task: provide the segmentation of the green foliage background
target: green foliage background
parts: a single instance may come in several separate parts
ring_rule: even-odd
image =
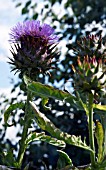
[[[86,36],[90,34],[95,34],[100,35],[101,33],[106,41],[106,1],[102,0],[86,0],[88,1],[82,0],[53,0],[29,1],[23,2],[18,2],[15,0],[16,7],[21,7],[21,13],[25,20],[30,19],[38,19],[43,22],[49,23],[53,28],[54,26],[56,34],[58,34],[60,38],[60,42],[59,49],[61,53],[59,58],[55,58],[60,62],[57,62],[55,66],[56,68],[55,70],[51,70],[51,76],[46,76],[42,78],[39,75],[39,81],[43,83],[48,83],[54,87],[62,89],[66,89],[71,93],[73,85],[72,79],[73,77],[73,73],[71,69],[71,65],[74,61],[76,64],[76,56],[73,52],[72,46],[73,47],[77,48],[76,42],[82,37],[80,36]],[[65,132],[75,135],[81,135],[83,140],[86,136],[87,143],[89,143],[88,138],[88,133],[86,116],[84,112],[82,112],[75,108],[66,104],[67,103],[61,103],[50,98],[48,105],[53,109],[51,111],[45,110],[40,102],[40,111],[46,114],[47,117],[59,128]],[[46,143],[42,142],[40,143],[32,143],[29,149],[28,148],[23,161],[23,166],[32,161],[32,167],[36,168],[36,169],[46,165],[48,169],[56,169],[56,164],[58,157],[57,148]],[[64,151],[69,155],[73,162],[75,166],[81,165],[88,164],[90,160],[88,152],[79,148],[67,145]],[[8,151],[11,146],[17,151],[17,144],[13,146],[12,142],[8,138],[5,142],[4,139],[6,132],[6,127],[4,124],[4,128],[0,132],[1,133],[0,140],[0,147],[1,153],[3,148],[7,148]],[[8,103],[11,103],[17,100],[17,97],[9,100],[4,96],[0,96],[3,100],[0,104],[3,110],[1,108],[1,114],[3,114],[4,109]],[[22,126],[23,111],[21,112],[17,121],[15,120],[15,116],[16,112],[13,112],[12,121],[15,127],[17,123]],[[22,91],[25,88],[19,79],[19,83],[15,84],[11,92],[12,94],[19,86]],[[36,131],[39,132],[41,131],[35,123],[33,126]],[[4,163],[2,159],[0,159],[0,164]],[[18,131],[17,138],[21,135]],[[22,94],[19,92],[18,97]],[[2,107],[3,103],[6,104]],[[69,81],[67,84],[67,79]],[[96,114],[95,117],[96,120]]]

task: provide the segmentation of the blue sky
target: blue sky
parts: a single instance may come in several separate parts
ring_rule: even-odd
[[[14,74],[10,72],[10,65],[6,62],[8,61],[8,57],[11,57],[11,54],[9,50],[10,48],[9,41],[8,43],[9,37],[9,33],[11,28],[18,22],[23,21],[23,17],[21,15],[21,9],[19,8],[15,8],[16,3],[11,0],[6,0],[6,3],[4,3],[4,0],[0,0],[0,93],[5,92],[6,92],[10,89],[12,85],[10,83],[10,78],[14,78],[16,82],[17,78],[17,76],[14,76]]]
[[[9,99],[10,95],[10,92],[13,85],[11,84],[10,83],[10,78],[14,78],[16,82],[17,80],[17,76],[14,76],[13,73],[10,73],[10,67],[8,63],[7,64],[8,58],[8,57],[12,57],[10,51],[9,52],[10,46],[8,41],[9,39],[9,34],[11,27],[12,27],[18,22],[23,20],[23,19],[21,15],[21,10],[19,8],[15,8],[15,2],[12,1],[14,0],[9,0],[3,1],[5,0],[0,0],[0,96],[2,93],[5,94]],[[6,139],[8,136],[13,141],[16,137],[16,130],[13,129],[13,126],[11,130],[10,127],[7,131],[6,135]],[[0,127],[1,130],[2,128],[2,123],[4,122],[1,122]],[[3,115],[0,115],[0,117],[3,117]],[[11,96],[11,97],[15,97],[13,96]],[[18,129],[20,128],[18,127],[17,127]],[[11,132],[12,130],[12,134]]]

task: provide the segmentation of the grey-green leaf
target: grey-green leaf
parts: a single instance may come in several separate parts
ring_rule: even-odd
[[[72,166],[72,161],[69,157],[64,151],[58,150],[59,154],[59,158],[57,164],[57,169],[65,168],[65,167],[69,165]]]
[[[93,108],[96,109],[104,111],[106,111],[106,105],[94,104],[93,103]]]
[[[70,104],[75,106],[75,103],[79,102],[78,101],[76,97],[69,93],[55,88],[51,86],[42,84],[38,82],[31,81],[28,77],[24,75],[24,81],[27,86],[28,90],[32,91],[32,92],[38,96],[46,98],[51,98],[59,100],[70,103]]]
[[[62,147],[64,148],[66,146],[65,142],[61,140],[57,140],[57,139],[47,135],[46,136],[44,132],[40,133],[34,132],[35,133],[31,133],[28,137],[26,141],[27,146],[30,142],[41,140],[39,141],[43,141],[55,146]]]
[[[14,124],[10,125],[7,123],[12,111],[16,110],[17,109],[23,109],[25,104],[21,102],[19,103],[11,104],[5,112],[4,115],[4,121],[7,126],[12,126]]]
[[[41,129],[46,131],[50,133],[53,136],[59,140],[61,140],[65,142],[66,143],[82,148],[90,151],[93,152],[91,148],[90,147],[86,145],[86,143],[81,140],[81,137],[76,137],[75,135],[71,135],[67,133],[63,132],[54,125],[43,113],[41,113],[33,102],[30,102],[31,105],[36,117],[38,125],[39,125]]]

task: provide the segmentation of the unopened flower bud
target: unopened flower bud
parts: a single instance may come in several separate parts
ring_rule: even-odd
[[[73,67],[75,71],[74,72],[74,85],[75,89],[85,93],[85,92],[89,93],[94,92],[92,93],[97,95],[95,96],[101,96],[104,92],[106,95],[106,53],[105,55],[106,48],[102,49],[102,39],[101,37],[97,37],[92,35],[92,36],[85,37],[80,40],[82,41],[78,43],[79,50],[78,48],[77,51],[77,55],[78,53],[77,61],[78,65],[75,67],[74,65]],[[96,54],[98,55],[95,55]]]

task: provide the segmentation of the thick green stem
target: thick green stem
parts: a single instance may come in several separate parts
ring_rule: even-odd
[[[104,157],[106,154],[106,125],[104,125]],[[106,116],[104,120],[106,123]],[[106,166],[105,169],[103,170],[106,170]],[[105,122],[104,124],[106,124]]]
[[[103,152],[105,158],[106,152],[106,115],[104,113],[101,117],[102,123],[104,130],[104,154]],[[106,167],[103,169],[106,170]]]
[[[106,116],[105,113],[102,117],[102,123],[104,130],[104,157],[106,154]]]
[[[105,124],[104,129],[105,133],[104,138],[104,155],[106,155],[106,126]],[[105,123],[106,121],[106,116],[105,118]],[[105,169],[106,170],[106,166]]]
[[[94,140],[93,126],[93,95],[91,94],[89,94],[89,103],[88,107],[89,111],[89,118],[88,122],[89,130],[89,138],[90,146],[91,148],[94,152],[93,151],[90,155],[92,168],[93,167],[95,166],[95,154]]]
[[[31,92],[28,92],[27,95],[27,99],[25,109],[25,110],[24,125],[22,134],[22,138],[21,138],[19,147],[19,151],[17,159],[18,167],[20,168],[22,164],[22,162],[24,155],[26,147],[25,146],[25,141],[27,137],[28,129],[30,125],[30,122],[28,114],[29,114],[30,110],[30,106],[29,102],[31,99]]]

